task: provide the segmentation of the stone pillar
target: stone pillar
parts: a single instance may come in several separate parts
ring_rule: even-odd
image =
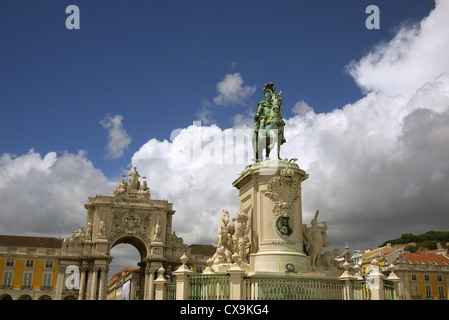
[[[188,277],[189,275],[195,273],[187,267],[186,263],[188,259],[188,257],[184,255],[181,258],[182,265],[175,271],[172,274],[176,276],[176,300],[186,300],[188,299],[189,287],[189,281]]]
[[[344,290],[343,295],[344,300],[353,300],[353,288],[352,281],[354,278],[354,276],[350,275],[349,270],[350,265],[346,260],[343,265],[343,266],[345,270],[342,275],[337,279],[339,279],[344,281]]]
[[[155,271],[158,270],[157,266],[150,262],[146,262],[145,273],[145,291],[144,300],[153,300],[154,298],[154,280],[155,282],[154,275]]]
[[[100,280],[99,287],[98,300],[107,300],[107,268],[103,267],[101,268],[100,269]]]
[[[90,284],[90,289],[89,300],[97,300],[97,289],[98,271],[98,267],[92,267],[91,271],[89,275],[91,280],[89,286]]]
[[[239,258],[238,254],[234,254],[232,257],[234,261],[234,262],[230,269],[227,270],[227,272],[230,276],[230,282],[229,280],[230,290],[230,295],[229,299],[232,300],[242,300],[243,298],[242,293],[242,289],[243,277],[245,273],[245,271],[241,268],[237,262]]]
[[[65,272],[66,266],[59,264],[58,271],[57,279],[55,296],[55,300],[62,300],[62,294],[65,284]]]
[[[85,300],[86,298],[86,280],[87,268],[83,267],[80,267],[80,284],[78,300]]]
[[[377,259],[373,259],[372,261],[373,269],[366,278],[367,280],[367,284],[371,292],[371,299],[374,300],[385,300],[383,284],[383,279],[386,277],[379,270],[378,266],[379,264]]]
[[[249,220],[251,224],[251,253],[254,258],[254,275],[278,273],[285,274],[287,264],[293,265],[295,271],[309,271],[309,259],[303,252],[302,209],[301,198],[301,182],[307,179],[308,175],[294,163],[282,160],[270,160],[254,164],[246,169],[237,180],[233,181],[233,186],[239,190],[240,212],[248,210]]]
[[[390,272],[391,271],[387,279],[386,280],[392,281],[394,285],[394,296],[395,300],[401,300],[402,298],[402,297],[399,290],[399,283],[401,282],[399,277],[395,274],[395,267],[392,263],[389,267]]]
[[[154,281],[155,283],[155,300],[165,300],[167,299],[167,295],[166,286],[167,281],[164,276],[165,269],[162,266],[158,271],[158,278]]]

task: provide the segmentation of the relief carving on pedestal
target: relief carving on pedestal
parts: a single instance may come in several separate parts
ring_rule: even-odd
[[[268,181],[267,187],[268,191],[264,195],[274,202],[274,206],[273,210],[276,230],[283,236],[290,236],[293,232],[293,228],[294,212],[293,208],[294,202],[299,198],[300,186],[301,180],[294,175],[294,170],[289,168],[281,170],[280,175],[272,178]]]
[[[275,205],[273,209],[273,213],[275,214],[275,218],[281,217],[285,217],[294,218],[293,211],[293,206],[294,202],[298,199],[299,195],[300,187],[300,179],[294,176],[294,172],[293,169],[284,169],[280,171],[280,175],[274,177],[269,180],[267,185],[268,191],[264,194],[273,201]]]

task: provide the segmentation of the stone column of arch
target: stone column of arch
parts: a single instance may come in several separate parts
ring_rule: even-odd
[[[97,300],[97,289],[98,272],[99,268],[95,266],[94,266],[89,269],[88,285],[88,290],[89,288],[88,295],[88,300]]]
[[[79,291],[78,300],[84,300],[86,297],[86,284],[88,268],[83,266],[81,267],[80,268],[80,286]]]
[[[107,278],[108,272],[108,268],[104,267],[100,267],[100,276],[99,281],[100,279],[99,287],[98,300],[106,300],[107,298],[107,284],[108,280]]]
[[[57,280],[55,296],[55,300],[61,300],[62,298],[62,294],[64,287],[65,274],[66,266],[64,265],[59,264],[58,269]]]

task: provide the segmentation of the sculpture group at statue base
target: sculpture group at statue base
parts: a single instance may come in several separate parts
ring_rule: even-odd
[[[338,274],[332,260],[340,253],[322,253],[323,248],[329,245],[326,235],[327,226],[318,226],[317,217],[318,211],[310,228],[302,222],[301,183],[309,177],[293,160],[267,160],[247,166],[233,184],[239,191],[239,203],[240,211],[229,226],[229,213],[224,210],[221,216],[217,233],[218,243],[215,255],[208,261],[209,267],[206,272],[224,273],[236,262],[247,276],[272,276],[307,277],[321,278]],[[235,254],[236,261],[232,261]]]

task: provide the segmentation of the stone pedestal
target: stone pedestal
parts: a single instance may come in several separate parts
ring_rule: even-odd
[[[301,182],[307,179],[308,175],[296,164],[288,161],[278,160],[268,160],[248,167],[233,184],[239,191],[240,212],[247,212],[251,226],[250,237],[251,243],[252,265],[253,274],[266,274],[292,272],[309,272],[309,259],[303,252],[302,211],[301,196]]]
[[[107,253],[108,246],[108,242],[106,238],[98,238],[95,244],[95,249],[96,253],[103,254]]]

